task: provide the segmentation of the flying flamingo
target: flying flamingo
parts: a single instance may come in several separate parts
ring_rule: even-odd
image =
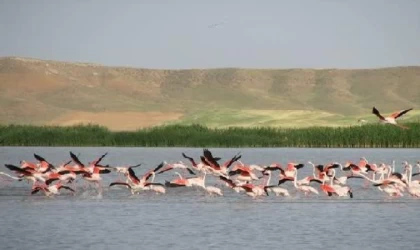
[[[53,185],[49,186],[45,185],[35,185],[32,189],[31,195],[32,194],[36,194],[38,191],[43,190],[46,196],[50,196],[60,194],[59,191],[59,190],[63,188],[69,190],[74,193],[76,191],[71,188],[63,185],[60,182]]]
[[[5,164],[5,167],[14,172],[17,173],[19,178],[21,177],[33,182],[33,184],[34,186],[36,182],[39,181],[42,183],[43,183],[47,180],[43,177],[43,173],[39,173],[34,170],[30,168],[27,168],[23,169],[14,165],[10,164]]]
[[[143,164],[136,164],[138,165],[128,166],[121,166],[111,167],[113,166],[105,167],[111,169],[118,173],[120,175],[118,175],[119,177],[122,173],[123,176],[127,176],[129,172],[130,167],[131,168],[135,168],[140,166]]]
[[[411,108],[399,111],[393,113],[389,116],[385,117],[381,115],[379,111],[374,107],[373,106],[372,113],[374,114],[379,118],[381,123],[385,124],[389,124],[397,126],[404,129],[408,129],[408,127],[401,125],[397,123],[396,119],[400,117],[406,113],[413,109],[414,108]]]
[[[184,169],[182,170],[187,171],[192,175],[196,175],[195,172],[186,165],[181,161],[176,163],[170,164],[166,162],[163,163],[168,166],[164,168],[158,172],[156,173],[159,174],[160,174],[173,169]]]
[[[180,173],[176,172],[174,173],[177,174],[179,178],[173,180],[169,182],[170,181],[165,181],[165,186],[172,187],[191,187],[192,185],[189,181],[188,179],[184,179]]]
[[[241,158],[241,155],[238,154],[232,157],[232,158],[221,165],[217,162],[217,158],[213,157],[212,153],[207,149],[204,149],[203,152],[205,160],[205,162],[210,163],[208,164],[210,167],[210,171],[214,174],[218,175],[218,176],[222,175],[226,177],[227,177],[229,168],[233,163]]]
[[[224,181],[228,187],[232,188],[235,192],[239,193],[240,192],[245,190],[243,189],[238,185],[233,182],[234,181],[223,176],[219,176],[220,180]]]

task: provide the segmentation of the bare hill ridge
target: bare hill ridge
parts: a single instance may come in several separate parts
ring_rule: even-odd
[[[378,107],[381,112],[386,113],[409,107],[420,108],[420,66],[351,70],[341,69],[244,69],[236,68],[173,70],[161,70],[103,66],[98,64],[61,62],[26,58],[6,57],[0,59],[0,124],[16,123],[68,125],[82,123],[98,123],[116,130],[124,129],[128,130],[167,123],[200,123],[211,126],[253,126],[257,125],[278,126],[343,125],[351,125],[359,118],[375,118],[370,115],[372,106]],[[418,119],[418,112],[414,111],[407,114],[407,119]]]

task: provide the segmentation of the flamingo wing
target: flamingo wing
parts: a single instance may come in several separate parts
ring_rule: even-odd
[[[241,154],[240,156],[239,153],[238,154],[234,156],[228,161],[224,163],[224,167],[225,165],[227,169],[236,161],[240,159],[241,158]]]
[[[136,165],[130,166],[128,167],[132,168],[135,168],[141,166],[142,164],[141,163]]]
[[[299,164],[295,164],[294,167],[297,169],[299,169],[305,166],[304,164],[300,163]]]
[[[44,172],[43,173],[50,171],[52,169],[56,169],[55,166],[52,165],[52,164],[45,160],[46,159],[34,153],[34,157],[43,165],[41,166],[45,166],[46,164],[47,170]]]
[[[32,188],[31,195],[38,193],[40,190],[44,190],[40,187],[35,187],[33,190]]]
[[[106,174],[111,172],[111,170],[109,169],[99,169],[99,173],[102,174]]]
[[[134,179],[137,183],[140,182],[139,178],[137,177],[133,169],[132,168],[128,168],[128,173],[130,176],[130,177]]]
[[[236,187],[236,184],[231,180],[223,176],[219,176],[220,180],[224,181],[226,183],[232,188]]]
[[[251,184],[247,184],[239,186],[242,188],[247,192],[253,192],[253,185]]]
[[[14,165],[9,164],[5,164],[5,167],[12,171],[18,172],[23,174],[26,175],[32,175],[32,173],[24,169],[22,169]]]
[[[188,156],[183,153],[182,152],[182,156],[190,161],[193,166],[197,165],[196,164],[193,158]]]
[[[196,175],[196,174],[192,169],[188,168],[186,168],[188,172],[192,175]]]
[[[146,183],[145,186],[155,185],[156,186],[160,186],[164,187],[165,186],[161,183]]]
[[[411,108],[407,109],[395,112],[396,113],[391,114],[391,118],[392,116],[395,120],[396,119],[400,117],[413,109],[414,108]]]
[[[46,180],[45,183],[46,185],[50,185],[53,181],[56,181],[60,179],[58,178],[50,178]]]
[[[109,153],[107,152],[101,156],[97,159],[92,162],[91,164],[95,165],[99,164],[104,157]]]
[[[316,182],[322,184],[322,181],[316,178],[312,178],[308,181],[311,182]]]
[[[278,181],[278,186],[288,181],[294,181],[294,178],[286,177],[287,178],[283,178]]]
[[[372,112],[374,114],[378,117],[379,117],[380,120],[385,120],[385,118],[380,114],[379,110],[376,109],[376,107],[373,107]]]
[[[413,172],[412,177],[419,175],[420,175],[420,172],[416,172],[418,173],[414,173]]]
[[[74,153],[70,152],[70,155],[72,159],[75,163],[81,167],[85,167],[84,165],[78,158]]]
[[[131,189],[131,187],[128,183],[120,182],[114,182],[110,183],[109,187],[116,185],[120,185],[125,186]]]
[[[211,165],[214,168],[220,168],[220,167],[219,163],[215,160],[212,154],[208,149],[204,149],[203,151],[204,157],[205,158],[207,162],[211,163],[210,167]]]
[[[42,157],[34,153],[34,155],[35,159],[36,159],[41,162],[44,161],[46,162],[45,158]]]
[[[174,166],[170,165],[169,166],[164,168],[155,174],[161,174],[165,172],[169,171],[173,169],[173,167]]]
[[[61,186],[57,189],[62,189],[63,188],[69,190],[73,192],[75,192],[75,190],[70,187],[66,186]]]

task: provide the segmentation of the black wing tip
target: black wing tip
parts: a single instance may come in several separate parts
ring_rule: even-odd
[[[196,174],[192,169],[188,168],[187,167],[187,171],[192,175],[196,175]]]

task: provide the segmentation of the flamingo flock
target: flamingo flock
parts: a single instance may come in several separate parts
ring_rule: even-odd
[[[390,164],[369,162],[364,156],[356,162],[348,161],[343,164],[336,162],[332,162],[324,164],[310,162],[289,162],[283,166],[279,163],[273,163],[267,166],[243,163],[239,153],[224,161],[220,157],[214,156],[209,149],[203,149],[202,155],[195,159],[182,153],[184,160],[170,163],[164,161],[151,169],[145,169],[141,175],[137,169],[142,169],[142,164],[127,166],[113,166],[102,164],[108,152],[86,164],[79,160],[79,156],[70,151],[70,159],[56,166],[38,154],[34,154],[35,161],[21,160],[19,165],[5,164],[10,173],[0,172],[1,181],[24,181],[31,185],[30,195],[42,194],[50,197],[58,195],[62,192],[68,192],[74,195],[81,189],[96,189],[100,195],[103,191],[104,182],[103,175],[111,175],[115,173],[115,179],[107,187],[108,193],[119,187],[126,189],[133,195],[143,192],[151,192],[162,195],[166,193],[166,189],[179,188],[191,188],[200,189],[212,196],[223,196],[226,191],[231,189],[235,193],[245,195],[254,198],[261,198],[272,195],[286,197],[301,194],[307,196],[347,197],[352,199],[355,194],[351,183],[357,179],[364,182],[364,187],[376,189],[379,194],[388,197],[400,197],[407,195],[414,197],[420,197],[420,179],[413,179],[420,174],[420,161],[413,165],[406,161],[402,162],[401,173],[396,170],[395,161]],[[301,168],[312,168],[312,174],[305,176],[301,174]],[[173,173],[174,178],[169,180],[161,177],[163,173]],[[214,179],[210,184],[207,179]],[[75,185],[81,181],[83,185]]]

